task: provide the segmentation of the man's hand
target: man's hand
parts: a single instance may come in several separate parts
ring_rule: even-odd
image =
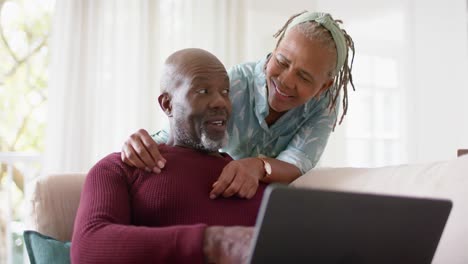
[[[252,227],[233,226],[233,227],[212,226],[206,228],[205,232],[203,248],[207,263],[247,263],[249,257],[252,238],[253,236],[254,228]]]
[[[139,168],[144,168],[148,171],[152,171],[156,173],[160,173],[162,168],[164,168],[166,161],[161,155],[158,149],[158,145],[151,137],[146,130],[140,129],[135,133],[130,136],[125,142],[122,148],[121,157],[122,161],[131,166]]]
[[[255,195],[259,184],[259,179],[263,177],[265,173],[263,166],[263,162],[257,158],[246,158],[232,161],[226,165],[217,181],[213,184],[213,188],[210,194],[210,198],[214,199],[220,195],[224,197],[230,197],[236,194],[240,197],[250,199]]]

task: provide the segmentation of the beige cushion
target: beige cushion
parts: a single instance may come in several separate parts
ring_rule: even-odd
[[[45,235],[50,236],[63,241],[70,241],[72,236],[73,226],[80,198],[81,190],[83,186],[86,174],[82,173],[76,173],[74,174],[58,174],[39,178],[36,183],[33,192],[31,204],[31,224],[33,229]]]
[[[377,168],[324,168],[311,170],[293,182],[291,186],[318,188],[337,190],[367,192],[374,193],[446,198],[452,200],[453,207],[433,261],[433,263],[468,263],[468,193],[468,155],[448,161]]]

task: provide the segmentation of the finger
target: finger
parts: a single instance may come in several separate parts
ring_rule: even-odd
[[[156,166],[157,167],[154,167],[151,171],[154,173],[158,174],[162,171],[161,170],[160,168]]]
[[[143,145],[146,149],[149,154],[156,163],[155,165],[161,169],[165,167],[166,159],[162,156],[160,152],[159,153],[158,145],[146,131],[142,129],[142,130],[139,131],[140,135],[140,139]]]
[[[237,192],[238,196],[242,198],[248,198],[246,197],[250,194],[252,187],[255,191],[258,186],[259,182],[257,178],[251,175],[247,174],[245,170],[240,170],[236,176],[236,178],[234,181],[234,183],[237,179],[241,185],[238,191]],[[229,191],[229,187],[228,190],[226,191]]]
[[[213,188],[211,192],[210,193],[210,199],[214,199],[224,192],[225,189],[229,186],[233,179],[235,174],[235,170],[234,166],[230,166],[230,164],[228,164],[223,170],[220,176],[217,181],[213,184]]]
[[[245,197],[246,199],[250,199],[253,198],[257,191],[258,187],[258,185],[254,185],[256,186],[252,186],[249,190],[246,196]]]
[[[230,197],[234,195],[235,194],[237,194],[243,185],[245,181],[245,176],[241,175],[238,173],[237,173],[234,178],[232,182],[230,184],[224,191],[222,195],[224,196],[222,197]]]
[[[248,185],[248,191],[245,198],[247,199],[251,199],[255,194],[256,193],[260,183],[258,179],[256,178],[250,178],[250,181]]]
[[[144,144],[141,138],[141,134],[132,134],[129,141],[129,145],[135,150],[140,160],[144,163],[146,167],[152,168],[156,166],[156,162],[151,155]]]
[[[121,155],[122,160],[127,164],[138,168],[145,168],[145,164],[143,162],[139,157],[136,152],[131,145],[124,144]]]
[[[242,185],[237,193],[237,196],[241,198],[246,198],[248,194],[251,187],[244,182],[244,184]]]
[[[244,182],[240,190],[239,191],[239,197],[246,198],[252,197],[252,189],[253,191],[254,195],[257,188],[258,188],[259,182],[255,177],[246,177]]]

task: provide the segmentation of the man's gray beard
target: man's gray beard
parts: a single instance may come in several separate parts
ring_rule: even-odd
[[[214,140],[208,137],[206,131],[204,130],[202,130],[201,137],[201,144],[206,151],[208,151],[212,152],[217,151],[223,147],[227,145],[229,136],[228,135],[227,131],[226,130],[222,138],[217,140]]]
[[[185,130],[181,129],[177,131],[174,135],[177,141],[182,143],[195,149],[206,152],[211,152],[220,151],[218,150],[227,145],[229,136],[226,130],[224,136],[220,139],[216,140],[209,137],[207,132],[202,128],[200,141],[194,140]],[[176,127],[182,128],[182,125],[177,125],[177,119],[176,121]]]

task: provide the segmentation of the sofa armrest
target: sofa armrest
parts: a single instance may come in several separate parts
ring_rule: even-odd
[[[78,207],[82,188],[86,177],[86,173],[69,173],[67,174],[57,174],[40,177],[35,184],[31,200],[31,206],[30,210],[31,218],[31,228],[43,234],[57,239],[63,241],[70,241],[72,236],[74,221]]]

